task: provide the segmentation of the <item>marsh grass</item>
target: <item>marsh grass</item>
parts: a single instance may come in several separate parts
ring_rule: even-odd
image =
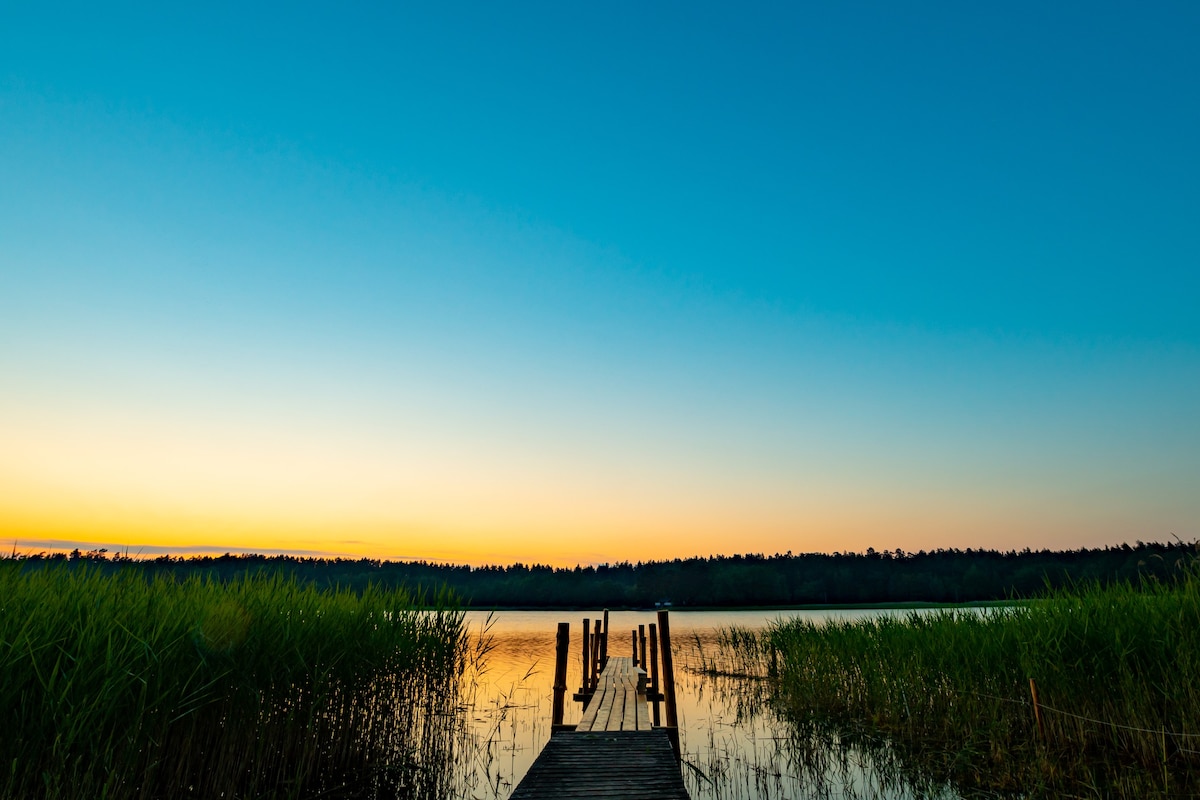
[[[458,683],[470,654],[462,614],[441,597],[427,610],[405,591],[367,589],[361,593],[319,589],[269,574],[232,581],[147,579],[131,572],[104,574],[88,567],[27,569],[18,561],[0,559],[0,750],[4,755],[0,795],[6,798],[297,797],[442,797],[453,754]]]
[[[908,768],[883,737],[854,736],[847,729],[796,718],[776,701],[773,683],[769,678],[770,658],[765,646],[767,638],[741,628],[719,632],[713,647],[698,642],[684,651],[685,668],[676,685],[694,698],[703,719],[693,720],[682,730],[684,782],[693,798],[720,800],[930,800],[959,800],[963,796],[943,779]]]
[[[869,747],[926,781],[949,780],[969,792],[1014,792],[1022,796],[1148,797],[1200,795],[1200,578],[1194,565],[1182,569],[1178,582],[1107,586],[1083,585],[1057,590],[1025,605],[979,612],[943,610],[819,624],[797,620],[776,623],[763,634],[731,631],[710,670],[771,677],[775,703],[803,730]],[[1035,721],[1029,679],[1036,682],[1045,730],[1041,734]]]

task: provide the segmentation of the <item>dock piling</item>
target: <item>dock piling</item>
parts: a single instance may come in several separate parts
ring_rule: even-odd
[[[672,655],[669,624],[669,615],[667,610],[658,610],[657,617],[661,642],[661,650],[663,666],[663,687],[665,695],[666,713],[666,726],[671,734],[672,742],[677,758],[681,758],[681,753],[678,735],[678,725]]]
[[[567,687],[566,682],[567,662],[569,650],[569,632],[570,624],[566,622],[559,622],[557,629],[555,672],[553,688],[552,728],[563,725],[565,694]]]
[[[603,618],[602,635],[600,651],[600,665],[602,670],[607,665],[608,655],[607,649],[609,629],[609,613],[608,609],[603,609]]]
[[[594,620],[591,670],[590,668],[591,676],[590,687],[591,691],[595,691],[598,685],[601,666],[601,627],[602,623],[600,617]]]
[[[650,662],[650,687],[652,707],[652,724],[656,727],[661,726],[660,707],[658,653],[658,636],[656,623],[650,623],[649,628]]]
[[[587,695],[591,689],[590,682],[590,618],[583,618],[582,631],[581,676],[581,681],[580,694]],[[584,701],[586,706],[586,698]]]

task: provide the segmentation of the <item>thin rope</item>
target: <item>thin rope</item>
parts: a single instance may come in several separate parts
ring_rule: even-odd
[[[1044,711],[1048,711],[1095,724],[1108,726],[1124,730],[1155,735],[1167,735],[1177,738],[1200,738],[1200,733],[1180,733],[1164,729],[1154,730],[1088,717],[1039,703],[1038,708]],[[1020,700],[967,690],[962,691],[948,690],[955,694],[967,694],[982,698],[989,699],[1031,707],[1033,703],[1027,699]],[[1197,751],[1183,751],[1192,753]]]
[[[1180,733],[1163,729],[1156,730],[1121,724],[1114,722],[1095,719],[1045,705],[1039,704],[1041,710],[1050,711],[1080,720],[1093,723],[1131,731],[1155,735],[1167,735],[1178,738],[1200,738],[1200,733]]]

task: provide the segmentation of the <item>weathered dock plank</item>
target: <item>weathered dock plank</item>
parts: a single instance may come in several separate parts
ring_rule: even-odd
[[[556,732],[511,796],[513,800],[541,800],[546,797],[570,800],[577,798],[641,798],[645,800],[689,800],[670,739],[663,728],[633,731]]]
[[[646,730],[651,727],[646,695],[646,672],[634,666],[631,658],[612,657],[608,662],[600,676],[597,686],[577,727],[578,731],[617,730]]]

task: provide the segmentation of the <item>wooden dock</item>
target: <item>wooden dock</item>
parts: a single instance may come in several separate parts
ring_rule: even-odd
[[[575,731],[645,731],[651,728],[650,716],[646,693],[646,672],[635,666],[631,657],[611,658],[599,677],[598,684]]]
[[[511,796],[513,800],[593,798],[642,798],[646,800],[690,800],[680,773],[679,747],[668,615],[660,611],[657,625],[650,624],[648,663],[645,625],[632,632],[630,657],[608,656],[608,614],[596,622],[594,632],[585,618],[583,625],[582,650],[583,679],[574,699],[584,703],[584,713],[577,726],[562,725],[567,655],[569,648],[569,623],[559,623],[551,738]],[[666,705],[666,725],[660,723],[659,703]],[[662,655],[662,693],[659,689],[659,651]]]

